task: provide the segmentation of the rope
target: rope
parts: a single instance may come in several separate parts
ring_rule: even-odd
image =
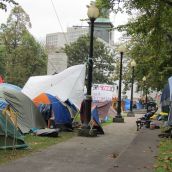
[[[94,121],[90,120],[89,124],[90,126],[89,134],[92,135],[92,131],[94,126]]]
[[[17,131],[16,133],[17,129],[17,114],[16,113],[15,118],[14,127],[15,125],[14,131],[13,140],[13,144],[12,155],[15,156],[16,154],[16,145],[17,141],[16,143],[17,139],[16,140],[17,136]],[[15,113],[13,112],[11,111],[11,113]]]
[[[7,126],[8,128],[7,123],[7,117],[6,110],[3,111],[3,112],[5,116],[5,138],[4,139],[5,151],[6,153],[6,147],[8,134],[7,136]]]

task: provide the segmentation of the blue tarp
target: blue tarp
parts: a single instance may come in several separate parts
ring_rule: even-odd
[[[143,105],[139,102],[136,102],[136,108],[139,109],[143,109]]]
[[[130,99],[125,99],[125,111],[129,110],[130,108]]]
[[[172,101],[172,75],[168,80],[170,92],[170,101]]]
[[[125,111],[130,110],[130,104],[131,100],[130,99],[126,99],[124,100],[125,102]],[[140,102],[136,102],[136,108],[138,109],[142,109],[143,107],[143,106]]]
[[[170,112],[169,110],[168,122],[169,120],[171,123],[172,119],[172,75],[168,80],[170,91],[170,103],[169,108]]]
[[[165,86],[162,92],[161,99],[161,107],[163,112],[165,112],[169,113],[168,121],[172,121],[172,75],[168,80],[168,82]]]
[[[95,120],[97,124],[99,124],[100,125],[98,112],[97,107],[97,106],[93,109],[92,109],[91,113],[93,120]]]
[[[160,102],[161,100],[161,110],[164,112],[169,113],[169,109],[170,99],[170,90],[169,83],[167,83],[164,88],[162,92],[161,98]]]

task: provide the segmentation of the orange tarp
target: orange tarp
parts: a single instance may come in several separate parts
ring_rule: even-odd
[[[36,105],[43,104],[51,104],[50,99],[49,101],[48,96],[44,93],[41,94],[33,99],[33,101]]]

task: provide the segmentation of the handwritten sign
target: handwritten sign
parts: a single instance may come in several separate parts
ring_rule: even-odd
[[[94,84],[92,88],[92,95],[93,101],[97,101],[101,102],[106,101],[111,101],[114,94],[115,89],[113,85],[96,84]]]

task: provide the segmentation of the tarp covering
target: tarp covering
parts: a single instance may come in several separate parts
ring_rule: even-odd
[[[106,116],[110,116],[115,117],[116,115],[116,111],[112,108],[111,104],[112,106],[112,102],[110,101],[105,101],[103,102],[95,102],[94,101],[93,106],[97,106],[98,113],[99,117],[101,120],[105,120]]]
[[[168,114],[169,110],[170,98],[170,90],[169,83],[167,83],[164,88],[162,92],[161,98],[160,102],[161,100],[161,108],[163,112],[167,112]]]
[[[29,78],[22,90],[22,92],[32,99],[33,99],[42,93],[46,93],[50,94],[59,98],[64,102],[68,99],[72,101],[78,107],[80,107],[81,101],[83,100],[84,92],[85,71],[85,65],[81,64],[83,65],[76,65],[68,68],[60,73],[56,74],[57,75],[39,76],[34,76]]]
[[[11,89],[7,89],[3,88],[5,89],[0,89],[1,95],[3,92],[3,97],[10,105],[16,111],[17,115],[17,120],[18,126],[20,129],[22,133],[27,133],[29,132],[31,128],[45,128],[46,126],[46,125],[41,114],[37,108],[31,100],[25,95],[21,92]]]
[[[169,112],[168,121],[172,121],[172,75],[168,80],[170,91],[170,99]]]
[[[125,107],[125,111],[129,110],[130,108],[130,99],[125,99],[124,101]]]
[[[168,80],[170,91],[170,101],[172,101],[172,75]]]
[[[94,130],[95,129],[96,129],[99,135],[100,134],[104,134],[103,128],[101,126],[99,118],[97,106],[92,105],[94,106],[92,106],[91,115],[91,119],[90,123],[93,123],[91,124]]]
[[[168,82],[165,86],[162,92],[161,99],[161,107],[163,112],[165,112],[169,113],[168,120],[168,121],[172,121],[172,75],[168,80]]]

